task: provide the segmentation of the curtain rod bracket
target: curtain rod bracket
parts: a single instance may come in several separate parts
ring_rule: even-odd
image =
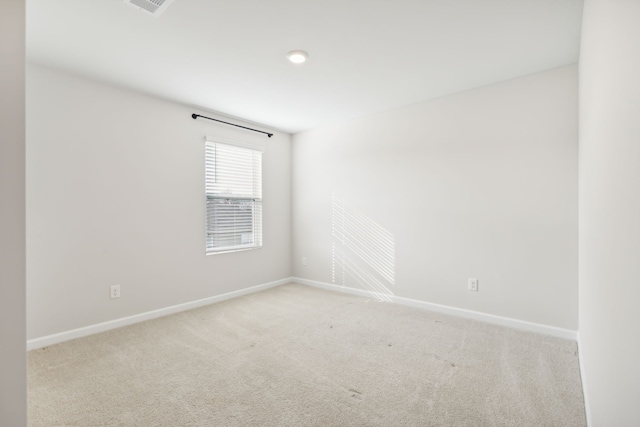
[[[235,124],[216,119],[196,114],[195,113],[190,116],[195,120],[199,117],[218,122],[237,127],[265,134],[270,138],[273,136],[273,133],[270,133],[255,129]]]

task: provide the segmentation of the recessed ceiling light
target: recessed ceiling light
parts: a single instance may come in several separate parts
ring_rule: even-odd
[[[305,62],[306,61],[308,57],[308,53],[304,51],[300,50],[295,50],[288,52],[287,57],[290,61],[296,64],[300,64]]]

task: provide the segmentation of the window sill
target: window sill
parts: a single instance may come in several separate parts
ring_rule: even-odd
[[[225,250],[215,251],[206,252],[206,256],[222,254],[238,252],[242,252],[246,251],[257,250],[262,248],[262,246],[255,246],[253,247],[241,248]]]

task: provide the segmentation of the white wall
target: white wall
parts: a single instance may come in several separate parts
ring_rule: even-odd
[[[25,0],[5,0],[0,3],[0,426],[26,426],[26,388],[25,297],[25,108],[24,73],[25,41]]]
[[[640,43],[640,2],[620,0],[587,0],[585,4],[580,65],[580,197],[579,325],[581,358],[592,426],[636,426],[640,425],[640,316]]]
[[[300,133],[293,137],[293,243],[294,275],[306,279],[366,289],[374,282],[377,290],[399,296],[574,330],[577,324],[577,66],[570,66],[347,122],[332,127]],[[479,278],[480,292],[467,292],[467,277]],[[341,232],[355,236],[351,242],[342,242]],[[308,266],[301,266],[301,257],[308,257]]]
[[[290,135],[277,132],[269,139],[263,135],[201,119],[193,120],[190,113],[213,114],[30,64],[27,69],[27,256],[28,338],[35,338],[258,285],[290,276]],[[205,256],[204,135],[218,136],[241,141],[263,141],[266,145],[263,168],[263,249]],[[121,284],[121,299],[109,299],[109,285]]]

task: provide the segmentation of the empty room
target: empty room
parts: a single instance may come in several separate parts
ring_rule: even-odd
[[[630,427],[640,425],[640,225],[640,0],[400,0],[394,1],[2,0],[0,14],[0,426],[565,426]]]

